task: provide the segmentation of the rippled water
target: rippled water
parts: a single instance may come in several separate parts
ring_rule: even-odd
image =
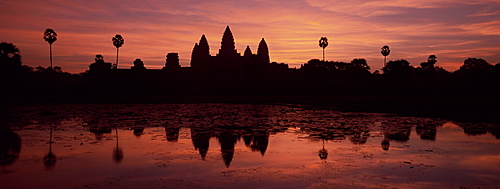
[[[0,133],[0,188],[461,188],[489,188],[500,187],[500,125],[491,123],[462,123],[444,119],[396,116],[387,114],[343,112],[306,106],[229,104],[81,104],[77,105],[38,105],[10,107],[2,111]]]

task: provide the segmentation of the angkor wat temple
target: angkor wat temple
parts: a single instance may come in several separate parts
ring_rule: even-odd
[[[191,67],[195,69],[206,69],[225,70],[229,69],[231,70],[238,69],[251,66],[256,66],[262,69],[270,62],[269,52],[267,44],[263,37],[258,46],[257,54],[253,54],[249,46],[247,46],[242,57],[235,48],[234,38],[229,26],[227,26],[222,37],[221,46],[216,56],[211,56],[210,52],[210,48],[207,40],[204,34],[202,36],[199,42],[195,44],[191,57]],[[281,65],[286,67],[286,65]]]
[[[257,54],[253,54],[249,46],[246,47],[243,56],[236,49],[233,35],[228,25],[222,35],[221,47],[215,56],[211,55],[208,41],[204,34],[202,36],[199,42],[195,44],[191,55],[190,67],[182,67],[183,70],[209,71],[214,72],[253,70],[280,69],[284,70],[288,69],[288,65],[284,64],[270,63],[269,51],[267,44],[263,37],[260,42],[257,50]],[[89,68],[89,72],[104,72],[112,70],[112,64],[104,62],[102,55],[96,55],[95,62],[90,64]],[[177,71],[181,70],[178,53],[168,53],[166,56],[166,63],[162,70],[165,71]],[[154,72],[159,70],[147,70],[141,59],[136,59],[130,70],[126,69],[119,69],[112,72],[120,72],[124,73],[138,70],[150,72]]]

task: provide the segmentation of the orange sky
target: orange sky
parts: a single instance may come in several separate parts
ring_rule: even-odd
[[[198,42],[202,34],[206,34],[213,56],[220,47],[220,41],[226,25],[230,26],[234,36],[237,50],[242,53],[248,44],[254,53],[261,38],[265,38],[269,46],[271,61],[288,63],[292,67],[297,67],[313,58],[321,58],[322,52],[318,44],[319,37],[326,36],[329,40],[329,45],[325,51],[327,60],[350,62],[353,58],[366,58],[373,71],[382,67],[384,61],[379,49],[385,45],[389,45],[392,51],[387,60],[406,59],[414,66],[426,60],[429,55],[434,54],[438,57],[437,65],[454,72],[462,63],[464,59],[471,57],[482,58],[491,63],[500,63],[500,2],[496,0],[446,0],[436,1],[414,0],[353,0],[349,1],[329,0],[234,0],[230,1],[222,0],[207,1],[197,0],[149,0],[139,1],[123,0],[119,1],[105,0],[72,1],[56,0],[37,1],[23,0],[0,2],[0,41],[13,43],[20,49],[24,64],[31,66],[49,66],[49,46],[43,39],[43,33],[46,28],[53,28],[58,33],[58,40],[53,44],[54,66],[61,66],[65,72],[78,73],[86,70],[96,54],[102,54],[107,62],[114,62],[116,50],[111,41],[112,37],[118,33],[124,37],[125,43],[120,49],[120,59],[119,68],[130,68],[135,58],[141,58],[148,69],[159,69],[164,65],[166,52],[179,52],[181,66],[188,67],[194,43]]]

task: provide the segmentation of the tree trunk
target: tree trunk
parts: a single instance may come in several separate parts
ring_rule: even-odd
[[[116,65],[114,69],[117,69],[118,65],[118,58],[119,48],[117,48],[117,53],[116,60],[116,64],[114,65]]]
[[[325,54],[324,49],[326,48],[323,48],[323,63],[325,60]]]
[[[50,43],[49,47],[50,45],[50,65],[51,71],[53,67],[52,58],[52,46]]]

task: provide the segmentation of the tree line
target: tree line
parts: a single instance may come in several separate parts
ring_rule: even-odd
[[[257,69],[246,69],[235,71],[225,70],[226,73],[205,73],[198,70],[178,69],[167,72],[147,72],[142,61],[136,60],[133,65],[144,69],[133,69],[125,74],[114,73],[103,77],[95,78],[87,71],[77,74],[65,73],[60,66],[53,66],[52,59],[52,45],[57,39],[57,35],[53,29],[47,29],[44,33],[44,40],[50,45],[50,67],[39,66],[34,68],[23,64],[20,51],[14,44],[6,42],[0,42],[0,75],[3,87],[12,88],[35,88],[41,91],[62,87],[85,88],[91,88],[98,82],[100,87],[106,86],[110,90],[118,88],[126,88],[130,86],[169,89],[197,93],[207,91],[211,94],[217,90],[219,95],[227,92],[231,94],[298,94],[326,95],[337,94],[376,95],[439,94],[455,94],[459,92],[465,94],[470,94],[477,90],[484,91],[492,91],[500,80],[500,63],[492,64],[481,58],[467,58],[457,71],[450,72],[437,65],[438,60],[436,55],[429,55],[427,61],[421,62],[419,66],[413,66],[405,59],[387,61],[387,57],[390,53],[390,48],[386,45],[381,48],[381,53],[384,58],[384,66],[381,73],[377,70],[372,73],[366,60],[361,58],[354,59],[350,62],[328,61],[324,59],[324,50],[328,45],[328,38],[320,37],[319,44],[323,51],[323,60],[312,59],[305,63],[298,69],[290,69],[286,66],[277,67],[270,66]],[[124,37],[117,33],[111,40],[117,51],[116,61],[111,68],[117,70],[119,49],[124,43]]]

